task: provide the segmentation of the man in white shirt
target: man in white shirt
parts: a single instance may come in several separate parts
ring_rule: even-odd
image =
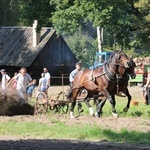
[[[70,85],[72,88],[72,83],[76,74],[81,70],[81,63],[79,62],[75,64],[75,69],[71,72],[69,76]]]
[[[1,84],[2,90],[5,90],[6,88],[7,83],[8,83],[11,78],[6,74],[5,69],[3,69],[0,71],[2,75],[2,83]]]
[[[47,68],[46,67],[44,68],[43,69],[45,76],[46,80],[47,78],[47,92],[48,94],[48,89],[50,86],[50,80],[51,76],[50,73],[49,73]]]
[[[21,68],[20,73],[18,73],[15,77],[14,75],[13,80],[17,80],[17,84],[16,89],[18,94],[20,98],[20,100],[22,100],[24,102],[28,101],[27,100],[27,95],[26,88],[28,83],[32,81],[32,78],[31,77],[27,72],[26,68]]]

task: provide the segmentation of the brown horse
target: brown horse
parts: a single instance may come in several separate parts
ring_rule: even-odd
[[[133,80],[136,76],[134,69],[135,71],[134,67],[135,69],[136,65],[132,58],[130,58],[130,63],[129,68],[126,69],[125,72],[121,78],[118,78],[117,85],[116,83],[116,88],[114,88],[114,89],[111,93],[112,98],[114,102],[114,106],[116,104],[115,97],[116,94],[117,96],[119,92],[123,92],[127,97],[128,99],[126,107],[124,108],[124,112],[127,112],[130,106],[130,102],[132,98],[129,92],[128,87],[129,75]],[[96,115],[100,116],[101,114],[99,113],[102,113],[102,109],[106,101],[106,99],[101,99],[97,100],[97,112],[98,114]],[[87,103],[89,103],[88,101]]]
[[[88,92],[87,98],[88,97],[92,97],[94,93],[100,93],[105,96],[104,97],[108,98],[112,106],[112,111],[115,115],[116,112],[115,105],[110,93],[113,91],[116,85],[117,79],[117,74],[121,74],[123,75],[125,71],[125,69],[120,69],[120,67],[124,68],[128,68],[129,66],[129,60],[127,56],[121,51],[115,51],[111,56],[109,62],[105,63],[102,67],[92,70],[87,69],[85,70],[80,71],[75,77],[73,83],[72,96],[71,100],[72,100],[70,112],[70,117],[73,118],[74,118],[73,114],[74,108],[76,104],[76,98],[80,90],[80,89],[84,87]]]
[[[132,97],[131,96],[129,92],[128,87],[129,75],[133,80],[136,76],[134,67],[135,69],[136,65],[134,61],[132,60],[134,59],[130,59],[130,63],[129,68],[126,69],[125,74],[121,77],[123,78],[119,79],[119,83],[118,87],[119,87],[118,91],[120,91],[124,93],[128,98],[127,106],[124,108],[124,111],[127,112],[130,106],[130,102]],[[119,92],[115,91],[114,94],[116,94]],[[114,101],[115,101],[115,98],[113,94],[114,99],[113,97]]]

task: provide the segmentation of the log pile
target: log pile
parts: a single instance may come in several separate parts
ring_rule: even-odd
[[[143,73],[143,66],[146,64],[150,64],[150,57],[146,57],[144,58],[135,58],[133,59],[136,65],[135,72],[138,73]]]

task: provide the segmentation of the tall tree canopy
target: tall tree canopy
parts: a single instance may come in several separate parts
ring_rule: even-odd
[[[150,38],[146,38],[150,31],[146,30],[141,31],[140,26],[146,25],[146,28],[150,29],[149,28],[149,23],[148,19],[146,22],[146,19],[147,18],[149,13],[149,9],[148,0],[139,0],[141,1],[135,0],[89,0],[51,0],[52,4],[55,4],[56,8],[56,10],[53,15],[52,18],[53,25],[54,25],[58,32],[66,34],[68,33],[71,34],[75,32],[77,28],[81,25],[82,26],[89,21],[92,22],[95,27],[99,26],[105,29],[105,31],[110,35],[108,36],[114,37],[117,41],[117,42],[121,47],[122,48],[132,49],[133,48],[133,46],[136,51],[142,48],[148,44],[142,44],[142,38],[147,40]],[[144,7],[147,6],[146,8]]]
[[[96,40],[96,27],[99,26],[104,29],[104,49],[111,49],[115,40],[117,47],[124,49],[128,53],[147,55],[149,55],[150,47],[150,17],[149,13],[150,7],[149,0],[0,0],[0,26],[20,25],[24,25],[31,26],[35,19],[39,21],[38,31],[43,26],[53,26],[59,34],[67,35],[67,40],[72,47],[74,52],[79,59],[83,59],[82,54],[77,52],[80,49],[88,49],[89,55],[93,54],[96,50],[95,42]],[[95,31],[92,29],[92,25],[95,29]],[[82,41],[80,39],[82,35]],[[85,61],[88,59],[88,55]],[[86,56],[86,53],[83,54]],[[76,36],[80,34],[80,36]]]
[[[139,10],[139,16],[137,16],[135,26],[136,33],[138,33],[137,36],[138,40],[140,40],[139,46],[144,49],[144,53],[149,54],[150,48],[150,1],[148,0],[140,0],[135,3],[134,4],[135,8]]]
[[[34,20],[38,20],[39,24],[38,23],[39,27],[38,25],[39,30],[42,26],[52,26],[50,19],[52,15],[51,15],[54,10],[54,7],[50,4],[50,0],[21,0],[21,20],[22,24],[27,25],[32,25],[33,21]]]
[[[0,25],[3,26],[10,26],[19,24],[20,20],[19,21],[20,17],[20,0],[1,0],[0,3]]]
[[[69,0],[54,0],[52,1],[56,6],[56,10],[52,17],[52,21],[54,25],[60,33],[64,32],[65,33],[71,33],[75,32],[77,27],[81,25],[82,25],[88,21],[93,22],[94,27],[99,26],[103,28],[113,36],[119,37],[118,41],[122,42],[120,37],[124,38],[128,41],[128,37],[130,24],[129,8],[129,4],[124,0],[90,0],[92,1],[86,0],[73,0],[75,1]]]

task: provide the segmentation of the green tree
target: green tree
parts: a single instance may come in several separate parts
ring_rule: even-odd
[[[83,32],[79,26],[79,29],[72,35],[65,37],[65,39],[67,43],[72,50],[76,56],[78,60],[82,62],[83,67],[86,67],[87,68],[92,65],[95,57],[95,54],[97,50],[97,41],[94,40],[87,32]]]
[[[50,19],[52,15],[51,15],[54,10],[54,5],[53,7],[50,3],[50,0],[22,0],[21,3],[21,12],[22,10],[21,17],[21,23],[24,25],[32,25],[33,21],[34,20],[38,20],[39,24],[38,25],[38,29],[39,31],[42,26],[50,26],[52,25]]]
[[[149,0],[139,0],[139,1],[134,3],[135,8],[139,10],[139,14],[137,18],[136,17],[136,21],[139,20],[141,21],[138,21],[138,25],[136,26],[137,38],[140,42],[140,47],[141,47],[146,51],[143,51],[144,54],[149,55],[150,47],[150,11],[149,13],[150,9],[150,4]]]
[[[1,0],[0,3],[0,25],[3,26],[11,26],[19,24],[20,18],[20,0]]]
[[[93,23],[94,27],[99,26],[104,28],[109,34],[109,35],[114,36],[114,34],[118,42],[122,44],[122,40],[119,40],[123,38],[124,38],[126,43],[128,42],[129,26],[130,24],[128,12],[129,7],[128,2],[127,4],[125,0],[108,0],[102,1],[94,0],[88,1],[90,0],[74,0],[76,1],[68,0],[52,0],[53,4],[57,5],[56,6],[56,10],[53,15],[52,17],[52,21],[54,25],[58,32],[66,34],[68,33],[70,34],[74,33],[79,26],[82,26],[89,21]]]
[[[81,56],[78,53],[77,49],[88,49],[88,52],[92,50],[94,55],[97,48],[97,44],[96,35],[95,31],[97,26],[104,28],[104,50],[110,50],[113,46],[115,41],[117,48],[121,48],[128,53],[140,54],[149,55],[150,45],[150,18],[149,14],[150,6],[148,0],[0,0],[0,26],[15,25],[24,25],[31,26],[35,19],[39,21],[38,31],[43,26],[53,26],[59,34],[64,34],[70,37],[67,39],[70,43],[73,42],[74,46],[71,44],[71,48],[73,49],[79,59],[87,58]],[[76,36],[81,32],[80,36]],[[73,38],[71,42],[69,38]],[[95,30],[91,29],[93,25],[94,29]],[[94,57],[93,56],[90,52],[90,56]],[[86,53],[82,54],[86,56]]]
[[[89,21],[93,23],[94,27],[99,26],[104,28],[108,36],[104,35],[110,45],[112,45],[112,37],[116,42],[117,46],[125,50],[133,51],[138,53],[143,50],[143,52],[149,51],[149,24],[149,7],[148,0],[92,0],[56,0],[52,0],[51,2],[56,5],[56,10],[52,16],[52,20],[53,24],[59,33],[69,34],[73,34],[79,26],[85,27],[83,26]]]

